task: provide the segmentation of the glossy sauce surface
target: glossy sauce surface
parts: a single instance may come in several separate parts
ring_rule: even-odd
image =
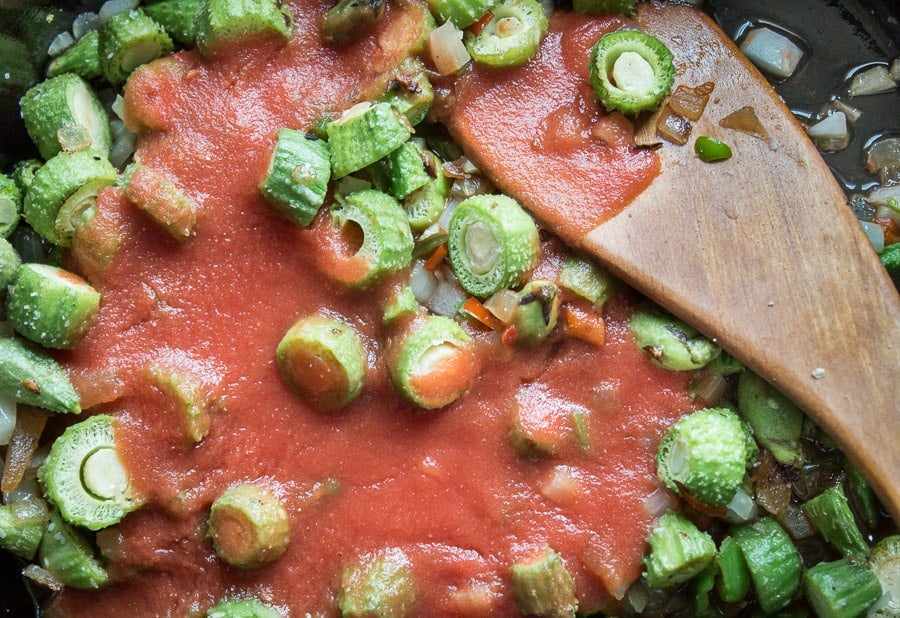
[[[382,291],[353,292],[330,280],[320,269],[334,247],[316,235],[321,219],[306,231],[281,218],[260,198],[257,188],[279,127],[308,128],[323,111],[346,107],[379,83],[380,73],[399,62],[409,45],[390,46],[409,31],[420,7],[391,8],[381,35],[339,52],[319,41],[315,23],[323,7],[308,0],[292,3],[296,34],[288,46],[263,41],[209,61],[185,52],[142,69],[130,82],[126,100],[131,123],[143,132],[137,157],[175,183],[198,207],[197,236],[179,244],[113,189],[103,193],[92,229],[116,230],[122,241],[109,265],[82,257],[79,266],[104,295],[100,317],[80,347],[62,358],[91,410],[115,414],[119,447],[145,505],[99,537],[115,585],[100,591],[67,590],[53,602],[53,613],[68,615],[180,615],[204,610],[225,595],[256,596],[296,616],[337,613],[334,598],[342,566],[369,552],[399,547],[410,557],[418,587],[415,615],[515,615],[509,589],[509,565],[548,546],[559,552],[575,579],[582,610],[598,609],[640,574],[640,561],[651,520],[646,499],[657,490],[653,457],[664,428],[695,405],[686,394],[688,376],[654,368],[631,340],[626,321],[636,299],[626,291],[606,307],[607,343],[601,348],[559,336],[535,350],[523,351],[501,344],[498,334],[473,330],[483,371],[459,401],[439,411],[419,411],[398,396],[390,383],[383,352],[394,333],[381,322]],[[363,333],[368,355],[367,381],[360,398],[338,414],[311,409],[281,382],[273,351],[295,319],[322,309],[343,316]],[[291,519],[291,544],[282,559],[258,570],[238,570],[218,561],[205,531],[210,504],[223,490],[240,481],[262,482],[283,500]],[[198,445],[186,441],[176,404],[148,380],[148,367],[157,364],[197,375],[214,399],[209,433]],[[553,457],[524,459],[510,446],[508,435],[517,411],[525,416],[558,418],[564,427],[574,410],[584,416],[587,439],[578,440],[573,428]],[[641,155],[618,167],[610,153],[606,174],[627,186],[609,204],[625,200],[654,168]],[[585,36],[576,21],[555,21],[546,60],[558,61],[553,41]],[[564,248],[548,239],[536,276],[553,277]],[[586,166],[591,158],[547,136],[540,147]],[[544,159],[525,156],[538,184],[547,185],[557,168],[542,168]],[[464,77],[461,92],[478,83]],[[582,226],[580,210],[570,224]],[[572,174],[561,185],[580,183]]]

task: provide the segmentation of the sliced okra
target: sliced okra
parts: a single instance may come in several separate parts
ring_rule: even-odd
[[[510,570],[513,596],[517,607],[523,614],[536,616],[575,617],[578,607],[574,579],[567,569],[560,555],[549,547],[533,556],[519,561],[512,565]]]
[[[36,84],[26,92],[20,103],[22,117],[29,135],[43,158],[48,161],[60,152],[89,149],[104,156],[108,154],[112,142],[108,115],[90,85],[81,77],[73,73],[65,73]]]
[[[408,556],[400,549],[390,548],[371,554],[362,556],[355,562],[346,564],[342,569],[337,599],[338,606],[343,617],[350,618],[362,618],[370,616],[390,616],[400,618],[409,615],[417,596],[417,587],[412,572],[412,564]]]
[[[385,91],[378,99],[379,102],[387,102],[398,111],[405,115],[411,126],[417,125],[425,119],[434,99],[434,89],[428,77],[424,64],[416,58],[408,58],[401,63],[396,74],[391,78]]]
[[[154,169],[142,164],[136,164],[128,173],[124,191],[125,196],[165,229],[176,240],[183,241],[194,235],[197,223],[197,212],[193,204],[170,180]]]
[[[803,459],[801,439],[805,414],[785,396],[755,373],[745,369],[739,376],[737,390],[737,402],[740,413],[750,426],[756,439],[761,446],[771,451],[776,460],[783,464],[793,465]]]
[[[19,267],[8,289],[7,308],[9,322],[18,333],[35,342],[49,348],[66,349],[74,347],[86,333],[99,309],[100,295],[90,284],[71,272],[48,264],[26,263]]]
[[[276,144],[264,179],[259,186],[260,192],[269,203],[302,226],[309,225],[324,202],[331,174],[330,157],[328,143],[304,132],[283,128],[278,131]]]
[[[193,46],[195,41],[195,18],[204,0],[160,0],[142,5],[142,9],[148,16],[161,25],[169,36],[175,41],[185,46]]]
[[[427,0],[431,11],[440,22],[451,21],[458,29],[465,29],[483,17],[493,6],[495,0]]]
[[[773,519],[765,517],[752,523],[742,525],[732,531],[732,536],[740,548],[748,567],[759,604],[764,613],[771,614],[787,605],[799,587],[802,567],[800,557],[791,539],[781,526]]]
[[[409,139],[411,132],[411,127],[406,117],[386,102],[371,103],[365,102],[353,106],[336,119],[327,123],[326,130],[331,151],[331,162],[333,176],[338,179],[369,166],[392,152]]]
[[[487,24],[476,33],[467,29],[464,34],[464,43],[474,61],[490,67],[500,67],[517,66],[525,63],[535,55],[548,31],[548,22],[543,6],[536,0],[500,0],[490,9],[491,17]]]
[[[321,24],[321,30],[326,40],[339,44],[346,44],[358,39],[370,28],[374,26],[384,15],[386,5],[385,0],[340,0],[324,14]]]
[[[429,172],[430,178],[424,185],[408,194],[403,200],[402,204],[408,215],[410,227],[416,233],[424,232],[427,228],[437,222],[446,207],[446,201],[451,184],[449,178],[444,174],[441,163],[436,154],[429,150],[422,150],[421,155],[425,164],[425,169]]]
[[[99,32],[99,50],[101,67],[106,78],[114,85],[124,84],[128,77],[137,67],[168,54],[173,50],[173,42],[160,24],[155,21],[140,8],[115,15],[106,22]]]
[[[558,318],[560,305],[559,290],[554,282],[543,280],[534,280],[527,283],[522,289],[517,292],[518,302],[512,313],[510,324],[515,327],[514,344],[525,347],[532,347],[544,342],[556,326]]]
[[[291,38],[293,29],[292,16],[286,6],[279,0],[207,0],[201,6],[196,17],[194,34],[197,47],[206,56],[213,55],[220,46],[226,47],[236,41],[270,37],[280,39],[286,42]]]
[[[12,178],[4,174],[0,174],[0,238],[7,238],[17,226],[21,215],[23,204],[22,192]]]
[[[559,286],[569,291],[597,306],[601,306],[607,302],[619,287],[618,281],[608,273],[593,262],[576,255],[568,255],[561,266],[559,277]]]
[[[33,558],[38,549],[46,527],[46,520],[42,517],[29,517],[25,519],[20,518],[14,504],[0,504],[0,547],[16,555],[29,560]]]
[[[41,349],[17,337],[1,336],[0,341],[0,392],[20,403],[38,407],[59,413],[77,414],[81,412],[80,400],[71,383],[66,372],[58,362]]]
[[[704,570],[714,560],[716,553],[716,546],[711,536],[701,530],[683,514],[675,511],[669,511],[659,519],[648,537],[650,551],[644,562],[645,568],[644,577],[651,588],[661,589],[670,588],[689,580]]]
[[[208,522],[209,533],[218,557],[232,566],[247,569],[257,568],[276,560],[284,554],[290,542],[290,523],[288,514],[281,502],[269,489],[250,483],[241,483],[226,490],[213,502]]]
[[[587,14],[607,14],[632,15],[638,0],[573,0],[573,7],[576,11]]]
[[[55,511],[51,509],[49,522],[38,551],[38,555],[41,566],[52,574],[66,586],[82,589],[97,589],[109,583],[109,576],[96,555],[94,550],[84,537]]]
[[[720,353],[720,348],[714,343],[680,320],[653,310],[642,309],[635,312],[630,319],[629,323],[636,345],[647,353],[653,362],[666,369],[680,371],[699,369],[705,366]]]
[[[627,115],[657,108],[669,93],[674,82],[675,72],[672,53],[661,41],[649,34],[636,30],[620,30],[604,35],[592,48],[590,60],[590,81],[601,103],[608,111],[619,111]]]
[[[803,588],[807,598],[817,616],[827,617],[876,616],[890,614],[866,613],[882,597],[882,587],[872,570],[864,561],[845,558],[836,561],[819,563],[805,571],[803,575]]]
[[[86,33],[71,47],[50,61],[47,68],[47,77],[51,78],[67,73],[73,73],[86,80],[94,80],[104,75],[100,60],[99,44],[100,38],[98,29]]]

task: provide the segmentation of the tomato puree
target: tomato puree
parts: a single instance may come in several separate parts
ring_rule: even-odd
[[[607,114],[599,104],[588,80],[590,49],[603,34],[629,25],[625,18],[591,17],[569,12],[555,12],[551,19],[549,33],[536,57],[520,68],[497,70],[483,67],[470,69],[454,83],[455,104],[447,119],[448,127],[477,165],[502,189],[520,200],[527,208],[571,244],[576,244],[593,228],[620,211],[659,174],[659,158],[653,151],[634,147],[632,126],[619,113]]]
[[[470,327],[482,368],[468,392],[447,408],[425,412],[404,401],[392,388],[382,352],[395,333],[381,323],[383,290],[353,291],[334,281],[320,266],[334,246],[319,241],[316,224],[305,230],[279,216],[257,192],[279,127],[308,129],[321,114],[360,100],[407,51],[403,41],[421,6],[390,4],[384,26],[365,41],[337,50],[320,41],[315,27],[324,5],[314,0],[293,1],[295,39],[285,46],[263,41],[205,60],[191,51],[148,65],[131,79],[126,98],[129,122],[142,133],[137,158],[172,181],[198,208],[195,235],[179,242],[113,188],[101,194],[96,217],[81,235],[98,251],[73,251],[78,267],[104,295],[99,317],[79,348],[61,357],[91,410],[115,415],[117,443],[144,506],[98,536],[113,584],[98,591],[65,590],[53,600],[50,615],[95,616],[201,614],[223,596],[256,596],[292,616],[337,614],[335,596],[342,567],[364,554],[397,547],[409,557],[417,585],[416,616],[517,615],[510,593],[510,565],[548,546],[559,552],[574,578],[582,611],[599,609],[638,576],[646,536],[653,519],[647,498],[659,490],[653,456],[664,429],[694,406],[686,392],[688,376],[655,368],[633,343],[626,322],[635,300],[626,290],[606,307],[606,343],[601,347],[559,336],[534,350],[520,350],[501,343],[499,334]],[[551,222],[568,213],[569,230],[584,226],[635,191],[654,167],[653,157],[598,145],[563,152],[546,139],[547,154],[539,156],[534,134],[505,155],[530,181],[521,194],[533,202],[540,191],[559,200]],[[366,383],[359,398],[338,413],[313,409],[283,384],[274,358],[278,341],[298,318],[321,310],[340,316],[362,332],[368,355]],[[563,50],[586,45],[576,23],[558,21],[537,66],[516,79],[471,75],[461,80],[457,128],[473,113],[477,90],[485,89],[486,107],[475,135],[486,145],[481,163],[496,163],[490,130],[520,114],[540,126],[550,111],[587,105],[578,83],[583,76]],[[263,484],[282,500],[290,516],[291,540],[285,555],[267,566],[244,571],[218,560],[205,528],[211,502],[228,487],[243,481]],[[203,439],[191,440],[178,404],[152,381],[153,367],[174,368],[201,383],[211,412]],[[512,447],[509,434],[515,421],[558,427],[564,438],[552,456],[524,457]],[[560,245],[546,240],[539,274],[550,277],[559,264]],[[591,179],[589,197],[561,187],[580,175]],[[620,177],[627,170],[640,170],[639,179],[618,190],[606,176]],[[535,88],[540,75],[554,88]],[[506,110],[491,108],[502,95]],[[569,419],[582,419],[578,432]]]

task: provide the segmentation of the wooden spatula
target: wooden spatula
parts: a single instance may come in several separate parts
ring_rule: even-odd
[[[568,179],[555,175],[537,180],[549,189],[542,193],[528,193],[522,202],[539,218],[551,223],[568,242],[583,247],[622,279],[707,334],[798,403],[827,432],[866,475],[892,516],[900,519],[900,402],[894,390],[900,369],[900,299],[835,180],[805,132],[767,82],[708,16],[689,7],[641,3],[636,19],[640,27],[661,39],[675,53],[678,84],[695,86],[712,81],[716,86],[704,115],[693,125],[692,136],[710,135],[732,144],[733,158],[713,165],[699,160],[692,147],[666,144],[658,150],[663,171],[621,212],[587,232],[560,219],[558,197]],[[509,189],[531,181],[516,177],[500,147],[484,152],[472,139],[491,139],[482,130],[450,123],[451,132],[475,154],[477,164],[502,188]],[[766,140],[719,126],[722,117],[750,105],[768,135]]]

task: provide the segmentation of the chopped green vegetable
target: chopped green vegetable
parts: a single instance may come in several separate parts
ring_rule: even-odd
[[[400,393],[414,404],[427,409],[441,408],[458,399],[470,386],[475,374],[476,359],[472,340],[459,324],[447,317],[430,315],[412,321],[397,338],[392,341],[389,353],[389,368],[394,384]]]
[[[208,387],[202,383],[199,377],[179,368],[167,367],[160,363],[153,362],[148,368],[148,374],[152,384],[172,400],[176,407],[181,421],[181,427],[188,444],[195,444],[201,442],[209,432],[211,425],[210,413],[214,403],[214,399]]]
[[[385,0],[339,0],[336,4],[329,9],[322,18],[321,31],[326,39],[338,44],[346,44],[358,39],[381,19],[385,11]]]
[[[80,400],[71,383],[65,370],[57,362],[44,351],[17,337],[0,336],[0,393],[9,397],[18,402],[65,414],[77,414],[81,412]]]
[[[6,238],[11,234],[18,224],[22,210],[23,202],[22,192],[12,178],[4,174],[0,174],[0,238]]]
[[[253,598],[239,599],[227,598],[221,600],[214,606],[208,609],[206,614],[206,618],[282,618],[281,612],[268,606],[258,599]]]
[[[874,530],[878,524],[880,513],[880,505],[868,481],[857,467],[850,460],[845,458],[844,467],[848,477],[847,488],[849,500],[865,525]]]
[[[398,199],[402,199],[432,180],[432,176],[426,168],[422,146],[415,141],[411,140],[406,142],[394,151],[390,153],[389,158],[391,178],[391,193]]]
[[[592,48],[590,59],[590,81],[601,103],[610,111],[616,110],[629,115],[657,108],[668,95],[674,82],[675,73],[672,54],[664,44],[650,34],[634,30],[620,30],[604,35]]]
[[[428,0],[431,11],[440,22],[451,21],[458,29],[465,29],[483,17],[492,7],[495,0]]]
[[[773,518],[762,518],[753,523],[740,526],[733,530],[732,535],[742,552],[752,579],[758,601],[763,612],[770,614],[786,606],[799,588],[801,573],[801,560],[796,548],[787,533]]]
[[[719,140],[706,136],[700,136],[695,141],[694,149],[699,158],[705,162],[714,162],[729,159],[732,155],[731,148],[725,143]]]
[[[19,268],[21,264],[21,259],[12,244],[4,238],[0,237],[0,299],[4,295],[6,287],[13,279],[16,272]]]
[[[327,264],[323,264],[329,274],[337,280],[351,287],[366,288],[411,265],[414,242],[405,211],[393,197],[379,191],[369,189],[356,192],[346,197],[343,204],[331,208],[331,217],[337,229],[345,235],[358,237],[361,233],[361,243],[352,255],[340,260],[333,269]]]
[[[135,164],[129,171],[124,189],[125,196],[165,229],[175,240],[184,241],[196,233],[197,215],[194,205],[170,180],[154,169],[142,164]]]
[[[220,46],[224,49],[240,40],[269,37],[278,38],[286,42],[291,38],[293,29],[292,15],[287,7],[277,0],[206,0],[201,6],[195,20],[195,39],[197,47],[204,56],[214,55]]]
[[[329,144],[306,133],[284,128],[278,131],[278,136],[265,178],[259,185],[260,192],[269,203],[302,226],[307,226],[313,219],[324,202],[331,174]]]
[[[891,276],[900,277],[900,243],[894,243],[885,247],[880,256],[880,261]]]
[[[423,186],[407,195],[403,200],[402,204],[407,213],[411,230],[417,233],[423,232],[430,226],[437,222],[445,208],[447,196],[451,185],[450,181],[444,173],[441,163],[436,154],[429,150],[422,150],[421,154],[426,171],[428,171],[430,178]]]
[[[593,262],[573,254],[567,256],[561,267],[559,277],[559,286],[587,300],[597,306],[601,306],[610,299],[619,286],[619,282]]]
[[[680,320],[654,310],[642,309],[634,312],[629,323],[636,345],[647,353],[653,362],[666,369],[680,371],[699,369],[710,363],[720,352],[720,348],[714,343]]]
[[[803,456],[800,442],[804,416],[801,410],[782,394],[756,374],[745,370],[739,375],[737,391],[737,400],[739,411],[751,427],[755,437],[761,446],[770,450],[778,462],[785,464],[794,464],[801,461]]]
[[[449,227],[449,255],[453,269],[464,289],[475,296],[487,297],[504,288],[512,287],[536,265],[539,249],[539,238],[537,228],[532,218],[514,199],[504,195],[476,195],[461,202],[451,216]]]
[[[160,0],[151,2],[142,6],[143,11],[156,22],[160,24],[172,39],[186,46],[194,46],[195,38],[195,22],[198,11],[205,0]]]
[[[520,612],[527,615],[561,618],[574,617],[578,608],[578,600],[575,593],[575,584],[560,555],[549,547],[537,554],[517,562],[511,566],[512,588],[513,597]]]
[[[16,163],[11,170],[9,175],[18,188],[22,196],[23,200],[33,181],[36,172],[43,166],[43,162],[38,159],[25,159]]]
[[[124,84],[130,74],[139,66],[166,55],[173,51],[173,42],[162,26],[138,8],[115,15],[108,20],[99,31],[99,48],[100,62],[103,73],[109,82],[114,85]]]
[[[535,55],[548,31],[548,21],[542,5],[536,0],[499,0],[490,10],[491,16],[489,21],[476,33],[471,30],[464,31],[464,43],[474,62],[493,67],[502,67],[517,66],[525,63]]]
[[[208,522],[209,533],[218,557],[232,566],[247,569],[254,569],[276,560],[284,554],[290,542],[290,523],[288,514],[281,502],[271,491],[256,484],[241,483],[225,491],[213,502]]]
[[[75,229],[92,216],[95,208],[97,195],[102,189],[116,182],[117,172],[107,158],[92,151],[81,150],[73,153],[59,152],[35,172],[32,183],[25,197],[24,206],[25,219],[41,236],[55,244],[66,247],[70,245]]]
[[[320,312],[300,319],[288,330],[278,345],[276,355],[282,378],[289,387],[314,406],[325,409],[338,409],[347,405],[357,397],[362,390],[366,371],[366,354],[361,337],[353,326],[340,319]]]
[[[395,75],[391,78],[385,91],[376,101],[381,102],[387,102],[399,112],[405,115],[411,126],[417,125],[425,119],[434,99],[434,89],[429,79],[424,64],[418,58],[407,58],[400,65]]]
[[[687,581],[703,571],[713,560],[716,554],[716,548],[713,539],[706,533],[701,531],[681,513],[670,510],[659,519],[648,538],[650,550],[644,561],[645,567],[644,577],[651,588],[670,588]]]
[[[115,441],[113,418],[107,415],[96,415],[71,426],[58,438],[54,441],[49,454],[39,469],[38,476],[49,499],[55,504],[67,522],[93,530],[97,530],[116,524],[127,514],[141,506],[132,494],[128,473],[117,452]]]
[[[51,510],[49,523],[42,539],[38,552],[41,565],[67,586],[83,589],[92,589],[104,586],[109,583],[109,576],[96,556],[94,551],[85,539],[55,511]]]
[[[46,347],[65,349],[72,348],[84,337],[99,309],[101,295],[84,280],[72,273],[52,265],[28,263],[21,266],[16,272],[8,289],[7,307],[8,319],[16,331],[27,338]]]
[[[391,296],[385,305],[382,321],[384,325],[392,325],[403,319],[415,316],[423,309],[418,302],[412,289],[409,285],[405,285],[401,289]]]
[[[845,556],[866,556],[870,553],[870,549],[858,527],[844,491],[842,485],[834,485],[802,505],[803,511],[825,540],[831,544]]]
[[[326,128],[331,154],[332,171],[334,178],[338,179],[368,166],[391,153],[409,139],[412,127],[406,117],[387,102],[370,103],[364,102],[351,107],[337,119],[327,123]]]
[[[729,536],[722,540],[716,560],[718,565],[718,575],[716,581],[716,587],[721,599],[727,603],[737,603],[746,597],[750,589],[750,574],[740,546]]]
[[[573,7],[576,11],[587,14],[607,14],[632,15],[638,0],[573,0]]]
[[[62,151],[70,152],[89,149],[104,156],[108,154],[111,143],[111,136],[108,115],[90,85],[82,78],[72,73],[66,73],[46,80],[30,88],[21,99],[20,105],[22,117],[29,135],[37,147],[41,157],[48,161]]]
[[[42,518],[29,518],[25,520],[20,520],[17,515],[17,511],[9,504],[0,504],[0,548],[7,550],[20,557],[31,560],[37,551],[43,536],[46,525],[46,521]]]
[[[845,559],[821,563],[807,570],[803,576],[803,585],[807,598],[818,616],[822,618],[854,618],[863,615],[882,596],[882,589],[877,578],[870,568],[863,563]]]
[[[100,60],[99,44],[100,38],[99,31],[93,30],[84,34],[75,44],[58,56],[51,60],[46,71],[48,79],[67,73],[73,73],[86,80],[94,80],[104,75]]]
[[[554,282],[542,280],[534,280],[529,282],[517,293],[518,303],[512,313],[510,324],[515,330],[514,340],[516,345],[527,347],[532,347],[544,342],[556,326],[559,312],[560,301],[558,288]]]
[[[900,613],[900,535],[895,534],[883,538],[875,545],[869,558],[869,563],[879,582],[885,595],[874,610],[869,614],[870,618],[896,618]]]
[[[668,487],[677,493],[686,492],[699,501],[712,506],[727,506],[742,485],[748,463],[754,459],[754,453],[748,451],[753,440],[748,440],[747,431],[737,414],[726,408],[704,408],[684,417],[672,426],[662,440],[656,457],[658,476]]]
[[[400,618],[410,615],[412,607],[417,597],[417,586],[413,577],[411,561],[401,549],[389,548],[378,552],[362,556],[357,561],[345,565],[341,574],[337,600],[341,615],[346,618],[363,618],[379,616],[388,616]]]

